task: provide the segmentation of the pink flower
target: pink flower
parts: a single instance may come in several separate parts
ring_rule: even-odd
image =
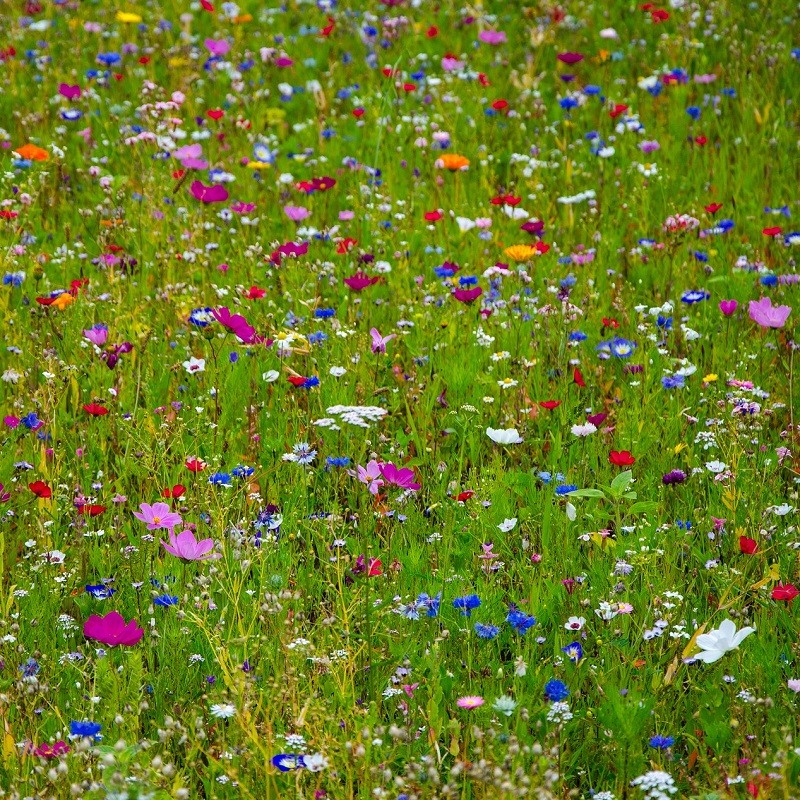
[[[371,277],[366,273],[362,271],[358,271],[342,281],[352,290],[358,292],[376,283],[380,280],[379,276]]]
[[[483,291],[481,287],[476,287],[468,289],[457,289],[452,293],[455,299],[464,303],[470,303],[472,302],[482,295]]]
[[[486,30],[479,33],[478,38],[481,42],[492,45],[498,45],[507,42],[507,35],[501,31]]]
[[[483,697],[479,696],[465,696],[457,699],[456,703],[459,708],[471,710],[482,706],[485,702]]]
[[[790,306],[773,306],[769,297],[764,297],[757,301],[750,301],[749,306],[749,317],[763,328],[780,328],[784,326],[792,310]]]
[[[102,324],[96,324],[91,329],[83,330],[84,337],[93,344],[98,346],[102,346],[106,343],[108,336],[108,327]]]
[[[182,520],[180,514],[171,511],[169,505],[163,502],[159,502],[152,505],[144,503],[140,505],[141,512],[133,512],[135,517],[141,521],[147,523],[148,530],[152,530],[164,528],[171,529],[181,524]]]
[[[579,62],[583,60],[584,56],[582,54],[575,52],[565,52],[557,55],[557,59],[563,63],[568,65],[572,65]]]
[[[727,317],[732,316],[735,312],[738,307],[738,302],[735,300],[722,300],[719,304],[719,308],[723,315]]]
[[[83,632],[85,637],[99,642],[108,646],[133,646],[141,640],[144,632],[133,619],[126,623],[123,617],[115,610],[103,616],[91,615],[84,624]]]
[[[371,348],[373,353],[386,353],[386,344],[393,339],[396,338],[396,334],[391,334],[387,336],[382,336],[376,328],[372,328],[370,332],[372,337],[372,341]]]
[[[69,100],[78,99],[81,95],[81,88],[77,85],[71,85],[64,83],[59,83],[59,94]]]
[[[232,314],[226,306],[221,308],[212,310],[212,314],[218,322],[233,333],[246,344],[251,344],[263,342],[263,338],[258,336],[255,330],[247,321],[244,316],[237,314]]]
[[[214,541],[210,538],[201,540],[197,540],[191,530],[185,530],[176,535],[171,531],[169,536],[170,542],[168,544],[161,539],[161,543],[168,552],[173,555],[186,561],[190,561],[203,560],[216,557],[212,552],[214,545]]]
[[[381,479],[381,470],[379,462],[372,460],[365,467],[357,465],[357,476],[359,481],[367,485],[371,494],[377,495],[385,482]]]
[[[214,56],[224,57],[230,50],[230,45],[228,41],[224,40],[219,40],[207,39],[203,42],[213,57]]]
[[[299,222],[308,218],[311,213],[307,208],[288,205],[283,209],[288,218],[294,222]]]
[[[414,482],[415,476],[413,470],[405,467],[398,467],[392,463],[380,464],[380,473],[387,485],[396,486],[402,489],[414,491],[420,489],[420,484]]]
[[[191,194],[197,199],[206,204],[217,202],[225,202],[229,197],[229,193],[223,186],[216,184],[209,186],[205,186],[201,181],[194,181],[190,187]]]

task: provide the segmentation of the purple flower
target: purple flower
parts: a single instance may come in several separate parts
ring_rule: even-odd
[[[675,469],[663,475],[662,479],[663,485],[672,485],[684,483],[687,477],[685,472],[679,469]]]
[[[722,312],[724,316],[729,317],[733,315],[738,308],[738,304],[736,300],[722,300],[719,304],[720,311]]]
[[[773,306],[769,297],[764,297],[757,301],[750,301],[749,306],[749,317],[760,326],[766,328],[780,328],[784,326],[792,310],[790,306]]]

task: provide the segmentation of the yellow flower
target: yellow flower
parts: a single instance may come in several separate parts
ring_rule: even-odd
[[[688,447],[688,444],[684,443],[680,443],[674,447],[674,454],[678,454],[684,449]]]
[[[124,23],[139,23],[142,21],[142,17],[137,14],[129,12],[118,11],[116,15],[116,21]]]
[[[272,166],[268,162],[256,161],[249,161],[246,166],[250,169],[258,170],[267,169]]]
[[[73,302],[73,298],[71,294],[67,292],[64,292],[57,297],[51,304],[51,306],[60,309],[58,310],[63,310],[69,305]]]
[[[710,373],[705,376],[704,375],[703,381],[704,383],[708,383],[716,381],[718,379],[718,375],[713,373]]]
[[[538,253],[535,247],[528,245],[514,245],[504,249],[504,255],[509,258],[517,262],[523,262],[529,260]]]
[[[168,60],[168,66],[173,67],[178,67],[183,66],[187,64],[187,59],[180,57],[173,57]]]

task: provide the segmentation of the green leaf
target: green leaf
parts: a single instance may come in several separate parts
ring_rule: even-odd
[[[655,501],[639,501],[630,506],[628,513],[634,515],[648,513],[654,513],[658,507],[658,503]]]
[[[609,488],[610,492],[613,497],[618,498],[622,496],[626,489],[633,479],[633,474],[631,470],[626,470],[615,477]]]
[[[566,496],[573,497],[580,497],[599,498],[606,499],[604,492],[598,489],[580,489],[575,491],[571,492]]]

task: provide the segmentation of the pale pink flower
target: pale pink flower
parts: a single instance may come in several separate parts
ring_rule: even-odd
[[[164,528],[171,529],[181,524],[182,520],[180,514],[171,511],[169,505],[163,502],[159,502],[152,505],[144,503],[140,504],[140,512],[133,512],[135,517],[141,521],[147,523],[148,530],[152,530]]]
[[[212,552],[214,545],[214,541],[210,538],[201,540],[197,540],[191,530],[185,530],[176,535],[173,531],[170,531],[169,539],[170,539],[169,545],[161,539],[161,543],[167,552],[183,560],[188,561],[204,560],[216,557]]]
[[[782,305],[778,306],[773,306],[769,297],[764,297],[757,301],[750,301],[749,306],[749,317],[763,328],[780,328],[784,326],[792,310],[791,307]]]

